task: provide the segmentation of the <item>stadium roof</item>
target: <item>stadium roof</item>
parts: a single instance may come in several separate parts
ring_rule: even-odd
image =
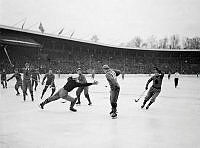
[[[15,36],[1,35],[0,38],[0,43],[5,44],[14,45],[18,45],[32,47],[41,47],[41,45],[32,39],[27,38],[23,38],[19,36]]]
[[[70,38],[66,36],[52,34],[46,33],[42,33],[38,31],[36,31],[25,29],[18,28],[9,26],[1,25],[0,24],[0,29],[4,29],[16,31],[27,33],[38,35],[49,37],[55,38],[68,40],[75,41],[79,42],[92,44],[97,45],[103,46],[116,48],[121,49],[131,49],[135,50],[152,51],[161,51],[165,52],[163,51],[179,52],[179,51],[181,52],[196,51],[200,52],[200,50],[198,49],[152,49],[140,48],[124,47],[117,46],[103,43],[98,43],[86,40],[77,39],[73,38]]]

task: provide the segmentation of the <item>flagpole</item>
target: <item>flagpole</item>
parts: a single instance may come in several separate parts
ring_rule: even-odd
[[[12,24],[13,27],[20,23],[21,22],[27,19],[25,18],[23,18],[23,19],[19,21],[13,25]]]

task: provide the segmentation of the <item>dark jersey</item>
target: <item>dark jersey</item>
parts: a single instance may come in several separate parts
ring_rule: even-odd
[[[28,81],[31,79],[31,75],[32,73],[30,69],[23,69],[23,80]]]
[[[40,79],[39,72],[40,71],[34,70],[32,73],[32,79],[35,80]]]
[[[2,72],[1,75],[1,80],[6,80],[6,72]]]
[[[45,74],[45,75],[42,82],[45,82],[43,81],[47,78],[46,84],[50,85],[51,84],[54,82],[55,76],[54,74],[50,74],[49,73]]]
[[[17,82],[19,83],[22,82],[21,74],[19,73],[15,73],[6,81],[8,81],[15,77]]]
[[[112,90],[116,88],[117,86],[119,88],[120,87],[117,81],[117,76],[120,75],[120,71],[118,70],[111,70],[111,69],[106,72],[106,77],[109,83],[110,87]]]
[[[79,83],[74,80],[71,80],[67,82],[63,88],[69,92],[73,90],[74,88],[79,87],[84,87],[92,85],[94,83]]]
[[[87,81],[84,75],[83,74],[79,74],[78,81],[81,83],[87,83]]]
[[[164,73],[162,73],[157,76],[155,75],[150,78],[147,83],[147,86],[152,80],[153,82],[152,88],[153,87],[157,89],[161,89],[162,82],[164,75]]]

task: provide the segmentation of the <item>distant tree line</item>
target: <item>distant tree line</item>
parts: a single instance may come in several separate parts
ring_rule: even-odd
[[[172,35],[169,37],[165,37],[160,39],[156,39],[156,37],[154,36],[149,37],[148,39],[144,40],[139,36],[136,36],[128,42],[126,43],[122,43],[118,46],[128,47],[141,48],[145,48],[162,49],[200,49],[200,37],[195,37],[191,38],[187,37],[181,39],[179,35]]]

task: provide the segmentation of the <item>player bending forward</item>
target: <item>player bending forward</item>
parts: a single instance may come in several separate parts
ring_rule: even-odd
[[[110,102],[112,109],[110,113],[110,114],[112,118],[116,118],[117,116],[117,102],[119,94],[120,88],[120,87],[117,81],[117,76],[120,75],[120,71],[118,70],[114,70],[110,69],[108,65],[104,65],[103,68],[103,70],[106,75],[106,77],[109,83],[111,89],[110,94]]]
[[[147,110],[151,104],[155,102],[156,97],[158,96],[161,91],[161,87],[163,78],[164,77],[164,73],[162,73],[156,66],[154,69],[154,74],[155,72],[154,76],[151,77],[147,82],[145,89],[147,90],[148,89],[148,85],[152,80],[153,82],[153,84],[149,90],[146,97],[145,98],[142,106],[140,107],[143,108],[144,108],[144,107],[147,102],[148,101],[150,100],[149,104],[146,107]]]
[[[22,80],[20,72],[19,74],[17,67],[14,71],[15,73],[8,79],[6,80],[8,81],[14,78],[15,76],[16,80],[15,89],[17,93],[16,95],[20,95],[19,91],[18,90],[20,86],[23,92],[22,84]]]
[[[73,108],[77,100],[77,98],[74,98],[68,95],[68,92],[71,92],[74,88],[79,87],[84,87],[92,85],[97,85],[98,83],[99,82],[95,81],[92,83],[79,83],[71,77],[70,77],[66,80],[68,80],[64,87],[62,88],[52,96],[48,98],[39,105],[41,109],[44,109],[44,105],[48,103],[59,99],[62,98],[71,102],[70,109],[71,111],[76,112],[77,110]]]

